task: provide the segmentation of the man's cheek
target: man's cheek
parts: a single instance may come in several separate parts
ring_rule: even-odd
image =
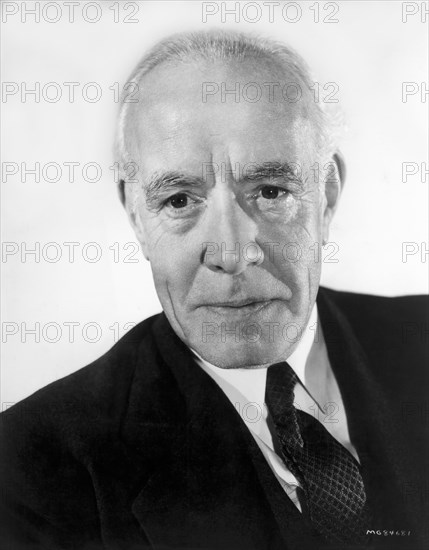
[[[183,294],[186,290],[186,287],[190,285],[193,279],[194,263],[190,254],[184,248],[177,245],[170,248],[165,248],[157,247],[156,251],[151,262],[156,287],[167,287],[170,293],[175,297],[177,293]]]
[[[269,237],[265,239],[265,250],[270,259],[274,259],[274,263],[288,266],[296,264],[302,264],[306,265],[311,262],[319,242],[319,234],[317,226],[317,220],[302,216],[293,223],[287,225],[286,230],[280,231],[272,231]]]

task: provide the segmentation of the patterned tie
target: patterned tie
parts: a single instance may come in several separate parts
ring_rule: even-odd
[[[300,483],[305,497],[305,506],[311,521],[316,530],[328,540],[346,543],[361,542],[369,539],[365,535],[369,519],[365,490],[358,463],[350,453],[330,435],[321,423],[312,416],[294,407],[294,390],[298,378],[292,369],[285,361],[268,367],[265,400],[274,425],[284,462]]]

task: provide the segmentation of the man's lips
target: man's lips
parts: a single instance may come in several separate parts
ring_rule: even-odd
[[[272,299],[245,299],[243,300],[226,301],[220,302],[215,302],[204,304],[207,307],[219,307],[240,308],[245,307],[250,305],[265,304]]]
[[[211,302],[202,304],[198,307],[208,308],[213,311],[225,314],[238,314],[255,313],[275,302],[279,300],[276,298],[253,298],[251,299]]]

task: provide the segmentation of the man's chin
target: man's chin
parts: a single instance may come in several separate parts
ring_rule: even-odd
[[[283,300],[272,300],[266,303],[237,308],[225,307],[202,307],[190,312],[183,312],[179,308],[175,308],[172,315],[168,315],[168,309],[164,308],[174,330],[184,342],[188,346],[209,363],[224,369],[243,368],[256,368],[266,366],[287,358],[296,346],[302,334],[302,321],[290,310],[290,303]]]
[[[283,343],[283,346],[276,346],[271,343],[263,342],[243,342],[225,343],[219,342],[215,344],[205,344],[191,345],[191,348],[204,360],[222,369],[249,368],[263,368],[284,359],[288,357],[294,344],[290,343]]]

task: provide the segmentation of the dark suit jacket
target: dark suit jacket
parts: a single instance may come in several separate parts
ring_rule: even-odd
[[[3,549],[156,549],[289,550],[316,549],[325,545],[284,493],[238,413],[212,379],[194,361],[190,352],[174,333],[163,313],[141,322],[102,357],[90,365],[42,389],[2,414],[2,497]],[[337,378],[348,416],[350,434],[360,456],[368,497],[375,515],[367,538],[371,547],[413,549],[429,547],[426,525],[428,517],[427,462],[427,309],[423,297],[384,298],[319,289],[318,306],[331,363]]]

